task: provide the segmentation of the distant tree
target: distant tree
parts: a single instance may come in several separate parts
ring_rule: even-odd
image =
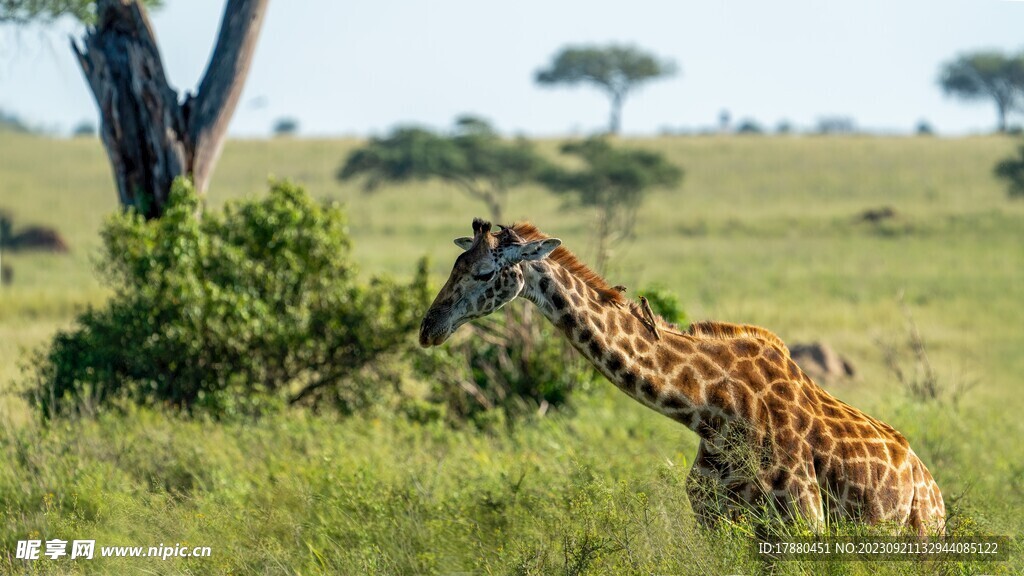
[[[934,135],[934,130],[931,124],[927,120],[921,119],[918,123],[915,129],[915,133],[920,136],[930,136]]]
[[[719,112],[718,129],[720,133],[728,133],[731,128],[732,117],[730,111],[726,109],[724,109]]]
[[[630,235],[633,229],[636,211],[649,190],[659,187],[673,187],[681,182],[683,171],[658,153],[635,149],[615,148],[604,138],[591,138],[583,141],[567,143],[560,150],[583,161],[584,168],[576,170],[550,167],[541,175],[541,182],[557,193],[567,195],[571,203],[596,210],[597,220],[595,229],[596,251],[596,267],[600,273],[605,271],[613,243]]]
[[[997,112],[997,128],[999,132],[1005,132],[1007,128],[1007,114],[1019,105],[1024,94],[1024,55],[1011,57],[996,51],[982,51],[961,55],[954,60],[943,65],[940,72],[939,83],[945,94],[954,96],[966,100],[990,100],[995,103]]]
[[[96,125],[92,122],[87,120],[81,122],[74,127],[72,131],[72,136],[77,137],[91,137],[96,135],[97,131]]]
[[[158,5],[160,1],[117,0],[0,0],[0,22],[48,22],[67,14],[89,25],[80,44],[72,40],[72,47],[97,102],[101,117],[101,136],[111,162],[122,206],[134,208],[149,219],[162,215],[174,178],[180,175],[190,175],[199,193],[204,192],[223,145],[229,121],[233,114],[253,56],[260,27],[269,0],[226,0],[217,41],[197,92],[182,99],[167,81],[157,44],[144,5]]]
[[[840,116],[827,116],[818,119],[816,132],[824,135],[839,134],[850,134],[856,132],[856,124],[852,118]]]
[[[276,121],[273,127],[273,134],[276,136],[291,136],[296,134],[299,129],[299,124],[298,120],[288,117],[281,118]]]
[[[522,138],[506,141],[484,120],[471,116],[457,118],[454,130],[447,134],[439,134],[422,128],[412,127],[397,128],[389,136],[373,139],[366,145],[351,152],[336,174],[341,181],[363,177],[365,191],[372,191],[384,184],[393,184],[437,178],[457,187],[470,196],[486,204],[493,222],[503,222],[503,210],[510,189],[532,180],[546,164],[528,141]]]
[[[626,96],[647,81],[670,76],[677,72],[676,64],[668,60],[662,60],[635,47],[611,44],[607,46],[572,46],[564,48],[556,54],[550,66],[536,73],[535,80],[541,86],[589,84],[605,92],[612,102],[608,132],[614,134],[619,133],[621,125],[621,109]]]
[[[756,120],[750,119],[743,119],[738,125],[736,129],[736,134],[758,135],[764,133],[764,129]]]
[[[1009,157],[999,162],[995,167],[994,172],[997,177],[1006,181],[1008,189],[1008,195],[1012,198],[1024,198],[1024,143],[1017,148],[1017,155]]]
[[[28,125],[17,115],[0,109],[0,131],[8,131],[22,133],[28,133],[31,131]]]

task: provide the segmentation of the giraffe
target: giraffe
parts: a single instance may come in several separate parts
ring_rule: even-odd
[[[921,538],[945,533],[945,511],[942,495],[930,473],[898,430],[834,398],[801,371],[780,338],[762,327],[707,321],[694,323],[684,332],[651,312],[649,306],[626,299],[623,286],[610,286],[555,239],[526,222],[491,232],[491,223],[475,218],[472,236],[454,240],[464,251],[422,321],[419,338],[422,347],[441,345],[462,324],[491,313],[520,296],[534,303],[584,357],[621,391],[648,407],[692,429],[701,439],[685,488],[698,522],[706,527],[755,509],[773,511],[784,521],[804,520],[820,532],[828,518],[842,518],[911,531]]]

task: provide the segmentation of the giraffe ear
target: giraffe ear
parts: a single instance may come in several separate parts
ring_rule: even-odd
[[[458,246],[464,250],[469,250],[473,245],[474,239],[470,237],[460,237],[455,239],[454,238],[454,243]]]
[[[550,238],[531,242],[525,244],[510,246],[506,256],[511,262],[528,261],[535,261],[544,259],[553,251],[561,245],[561,240],[556,238]]]

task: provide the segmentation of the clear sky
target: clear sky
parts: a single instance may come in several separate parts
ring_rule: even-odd
[[[277,118],[294,117],[305,135],[380,135],[401,122],[446,127],[458,113],[474,113],[489,119],[503,132],[545,136],[594,131],[606,125],[609,105],[601,93],[588,88],[556,89],[536,87],[532,76],[565,43],[632,43],[678,63],[681,75],[649,84],[626,101],[622,127],[627,134],[654,134],[666,128],[693,130],[714,126],[723,108],[737,121],[750,117],[770,129],[784,119],[798,128],[810,128],[822,116],[847,116],[866,129],[908,133],[923,119],[944,135],[989,131],[995,124],[994,107],[988,103],[964,103],[944,97],[935,82],[940,64],[962,51],[990,48],[1013,52],[1024,49],[1024,1],[1004,0],[658,0],[520,0],[513,2],[385,0],[357,1],[271,0],[255,61],[230,131],[237,136],[265,136]],[[64,133],[83,120],[97,121],[94,103],[67,44],[67,34],[82,31],[74,22],[43,28],[0,27],[0,109],[18,114],[32,124]],[[181,89],[195,88],[210,53],[224,2],[211,0],[168,0],[152,17],[172,84]]]

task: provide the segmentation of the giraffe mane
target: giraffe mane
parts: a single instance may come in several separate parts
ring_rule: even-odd
[[[558,246],[549,257],[598,293],[604,302],[620,305],[628,303],[633,310],[638,309],[638,305],[625,297],[620,289],[612,286],[602,277],[577,258],[572,252],[563,246]],[[762,327],[712,321],[702,321],[691,324],[686,333],[692,336],[719,339],[754,338],[774,345],[780,348],[787,357],[790,353],[788,347],[776,334]],[[512,231],[524,241],[532,241],[551,238],[529,222],[521,222],[504,228]],[[674,328],[674,324],[670,324],[662,318],[657,317],[665,327]]]
[[[721,339],[752,338],[762,340],[777,346],[789,357],[789,350],[785,343],[777,335],[762,327],[712,321],[693,322],[687,331],[688,334],[694,336]]]
[[[620,304],[625,303],[626,299],[620,290],[612,286],[603,278],[580,260],[569,250],[563,246],[559,246],[550,254],[549,259],[559,264],[571,274],[584,282],[587,286],[596,291],[604,302]],[[510,229],[524,241],[532,241],[550,238],[529,221],[515,224],[506,228]]]

